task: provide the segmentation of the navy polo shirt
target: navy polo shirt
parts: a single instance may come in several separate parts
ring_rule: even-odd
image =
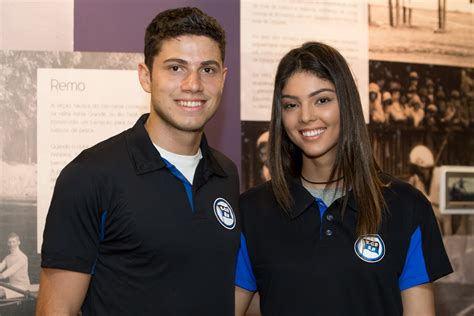
[[[452,271],[431,206],[422,193],[402,181],[386,177],[392,183],[383,192],[387,205],[380,230],[377,234],[363,236],[359,238],[355,234],[358,208],[351,193],[344,217],[340,214],[341,197],[328,207],[320,199],[316,199],[295,179],[290,180],[290,190],[296,204],[287,216],[277,203],[269,182],[242,194],[240,202],[242,221],[241,248],[239,252],[236,277],[236,285],[245,289],[259,292],[262,315],[402,315],[401,291],[411,287],[438,279]]]
[[[63,169],[57,181],[47,218],[42,249],[42,267],[62,269],[92,274],[90,285],[82,308],[83,315],[234,315],[234,288],[235,262],[239,244],[240,224],[237,216],[239,183],[236,167],[228,158],[208,146],[204,137],[201,143],[202,158],[197,166],[193,184],[185,183],[173,166],[161,158],[143,126],[148,115],[143,115],[134,127],[84,151]]]

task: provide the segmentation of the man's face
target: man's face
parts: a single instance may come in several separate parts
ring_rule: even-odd
[[[11,237],[10,239],[9,237],[7,244],[10,251],[11,252],[12,252],[18,248],[20,244],[20,241],[15,237]]]
[[[145,91],[151,93],[152,110],[157,117],[158,130],[170,132],[201,132],[206,123],[210,120],[217,110],[223,90],[227,70],[223,64],[221,54],[217,42],[208,37],[192,35],[185,35],[169,39],[163,41],[159,53],[155,56],[151,73],[143,63],[139,67],[140,82]]]

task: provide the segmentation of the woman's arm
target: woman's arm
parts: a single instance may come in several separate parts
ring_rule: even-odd
[[[402,291],[401,295],[403,307],[403,316],[434,316],[435,314],[434,300],[433,287],[432,283],[425,283]]]

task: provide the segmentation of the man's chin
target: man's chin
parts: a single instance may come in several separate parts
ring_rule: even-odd
[[[181,124],[174,124],[174,128],[181,131],[186,132],[194,133],[203,132],[207,122],[209,122],[207,121],[205,122],[197,122],[199,123],[193,122]]]

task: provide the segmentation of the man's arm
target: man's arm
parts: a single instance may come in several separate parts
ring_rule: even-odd
[[[42,268],[40,275],[40,285],[37,302],[36,312],[36,316],[62,316],[77,315],[85,298],[90,281],[92,275],[76,272],[58,269],[54,269]]]
[[[6,267],[6,260],[4,260],[0,262],[0,280],[2,280],[2,281],[8,277],[4,275],[3,271]]]
[[[246,313],[248,309],[254,295],[254,292],[251,292],[237,286],[235,286],[235,316],[245,316]]]
[[[19,258],[12,266],[10,266],[5,270],[1,273],[1,277],[0,278],[7,278],[16,273],[23,267],[27,264],[27,259],[26,256],[23,260],[23,258]],[[2,269],[0,269],[1,272]]]
[[[403,316],[434,316],[435,314],[433,287],[432,283],[426,283],[402,291],[401,293],[403,308]]]

